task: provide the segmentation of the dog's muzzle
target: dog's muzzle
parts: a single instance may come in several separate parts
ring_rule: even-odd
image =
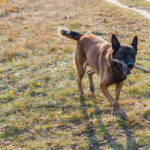
[[[126,65],[125,63],[117,59],[112,59],[114,62],[119,63],[121,69],[124,75],[129,75],[131,70],[133,69],[134,65],[134,63],[130,62]]]
[[[127,67],[128,65],[128,68],[132,69],[134,67],[134,63],[130,62],[131,63],[128,63]]]
[[[133,66],[132,68],[127,66],[128,65],[123,65],[125,64],[121,65],[121,69],[122,71],[125,75],[129,75],[131,70],[132,70]]]

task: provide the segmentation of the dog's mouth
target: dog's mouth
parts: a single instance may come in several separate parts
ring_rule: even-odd
[[[112,59],[114,62],[118,63],[119,66],[125,76],[129,75],[131,71],[133,68],[134,67],[130,68],[123,62],[117,59]]]
[[[125,64],[120,64],[121,67],[120,67],[124,75],[129,75],[132,69],[132,68],[127,67]]]

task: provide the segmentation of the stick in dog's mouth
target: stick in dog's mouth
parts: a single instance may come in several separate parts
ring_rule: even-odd
[[[135,65],[134,68],[141,70],[147,73],[150,73],[150,70],[148,69],[143,68]],[[112,61],[113,61],[122,65],[122,66],[126,66],[124,63],[116,59],[112,59]]]
[[[125,63],[121,61],[120,61],[117,59],[113,59],[111,60],[117,63],[121,64],[122,68],[121,68],[124,74],[124,75],[128,75],[130,73],[131,69],[127,67]]]

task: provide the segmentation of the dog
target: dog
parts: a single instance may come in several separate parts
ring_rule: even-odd
[[[84,75],[86,70],[86,66],[89,65],[91,69],[92,70],[88,72],[88,76],[90,84],[90,89],[93,94],[95,89],[92,76],[96,73],[99,76],[100,80],[99,84],[99,88],[103,94],[109,102],[113,107],[115,112],[120,115],[121,119],[128,120],[128,115],[127,117],[126,113],[119,103],[118,101],[123,84],[124,81],[130,73],[134,66],[136,59],[137,50],[138,38],[137,36],[134,37],[132,42],[131,45],[120,45],[120,43],[115,35],[113,34],[111,38],[111,43],[110,43],[99,37],[94,35],[89,35],[83,34],[63,28],[62,27],[59,31],[60,35],[74,40],[77,41],[77,45],[75,55],[75,67],[77,75],[77,78],[78,88],[81,96],[85,95],[84,94],[82,86],[82,79]],[[113,98],[110,94],[108,90],[108,87],[113,84],[116,84],[115,98]],[[120,62],[122,63],[117,63]]]

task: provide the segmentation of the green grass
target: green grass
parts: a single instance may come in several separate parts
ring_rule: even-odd
[[[116,33],[122,44],[130,44],[134,35],[138,35],[139,40],[137,60],[137,64],[149,69],[150,51],[150,38],[149,21],[133,11],[124,10],[101,0],[83,1],[78,0],[68,1],[48,0],[43,2],[43,0],[35,1],[23,0],[21,1],[13,0],[8,2],[0,10],[1,21],[0,24],[0,88],[0,145],[1,149],[21,149],[25,150],[50,149],[81,149],[85,150],[90,149],[122,149],[134,150],[138,148],[150,149],[150,129],[150,98],[149,75],[134,69],[126,81],[121,94],[120,100],[132,123],[129,124],[112,116],[111,111],[112,109],[107,101],[98,88],[99,79],[95,74],[94,81],[96,88],[95,96],[89,93],[89,83],[86,74],[83,80],[84,88],[86,95],[84,99],[79,96],[76,81],[76,76],[73,63],[76,42],[62,38],[57,35],[57,27],[64,26],[83,33],[94,33],[109,41],[112,33]],[[8,12],[7,7],[15,7],[20,10],[17,12]],[[114,85],[110,90],[114,96]],[[134,99],[134,104],[130,103],[130,98]]]

